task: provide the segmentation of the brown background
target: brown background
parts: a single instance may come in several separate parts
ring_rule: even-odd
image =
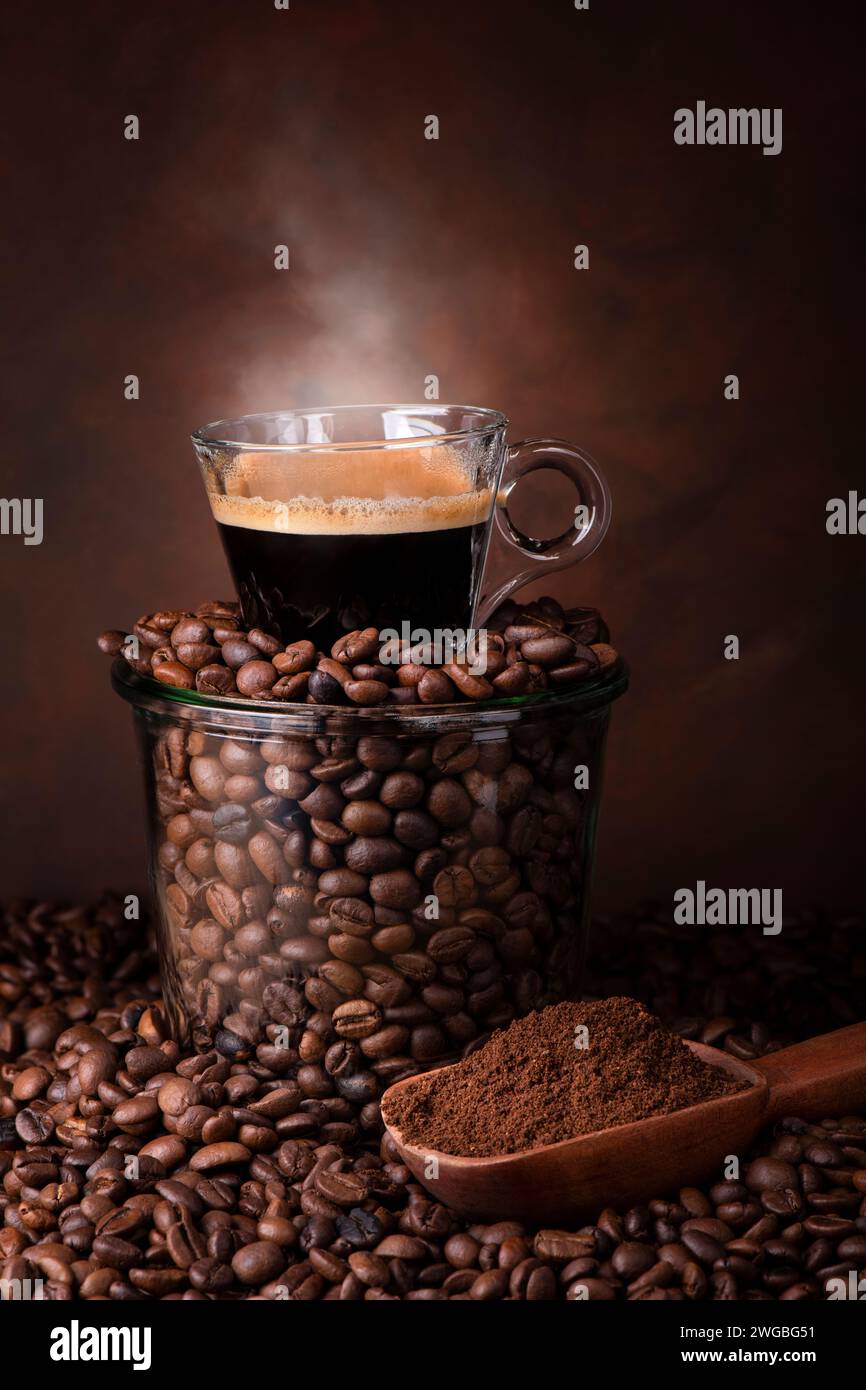
[[[537,3],[293,0],[286,14],[266,0],[117,3],[19,6],[9,22],[4,126],[11,313],[4,338],[3,495],[45,498],[45,542],[38,548],[0,537],[4,600],[2,891],[90,896],[104,884],[129,892],[144,881],[140,790],[128,712],[113,696],[93,639],[102,626],[125,626],[144,608],[192,604],[229,586],[186,436],[194,425],[226,414],[324,402],[420,399],[428,372],[439,375],[442,397],[504,408],[516,437],[547,433],[575,439],[602,461],[614,493],[614,525],[601,551],[557,591],[604,607],[634,677],[613,721],[596,898],[601,907],[694,883],[785,888],[786,900],[859,903],[862,851],[864,538],[826,536],[825,501],[865,483],[855,362],[861,336],[854,175],[862,135],[861,37],[840,8],[791,3],[593,3],[581,14],[566,0]],[[774,159],[753,148],[677,148],[672,139],[674,108],[696,103],[784,107],[784,152]],[[723,376],[739,373],[742,400],[723,401]],[[590,244],[590,272],[571,268],[575,243]],[[740,634],[741,661],[722,660],[725,634]],[[292,270],[274,271],[273,246],[290,245]],[[141,401],[123,400],[123,377],[140,374]],[[123,117],[140,115],[141,141],[123,140]],[[441,118],[439,142],[422,138],[428,113]]]

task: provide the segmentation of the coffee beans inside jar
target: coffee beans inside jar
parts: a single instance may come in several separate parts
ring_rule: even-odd
[[[269,1066],[273,1055],[341,1076],[343,1086],[359,1088],[366,1073],[390,1080],[463,1053],[489,1031],[575,988],[583,945],[586,867],[589,861],[606,712],[604,707],[578,721],[570,712],[542,711],[505,723],[415,733],[404,721],[394,733],[309,734],[224,733],[169,720],[149,720],[142,730],[153,777],[155,861],[169,999],[179,1037],[188,1021],[196,1044],[239,1058],[263,1047]]]
[[[610,702],[624,687],[604,642],[608,630],[591,609],[567,614],[550,600],[520,611],[510,604],[493,621],[500,674],[536,671],[555,684],[551,700],[486,711],[477,702],[506,689],[461,670],[424,665],[421,652],[399,668],[382,666],[378,634],[350,633],[326,659],[301,642],[293,651],[261,633],[240,634],[232,614],[175,615],[168,648],[151,658],[152,671],[163,684],[183,685],[177,660],[214,662],[215,643],[242,692],[270,696],[265,709],[233,712],[152,697],[118,679],[115,684],[136,705],[152,805],[152,858],[160,911],[167,1004],[175,1035],[235,1059],[257,1056],[267,1066],[303,1066],[354,1094],[463,1054],[494,1028],[575,990],[584,946],[587,872],[591,863],[602,751]],[[410,694],[415,708],[345,713],[318,710],[320,699],[378,682],[389,695]],[[305,677],[305,703],[282,706],[275,693],[283,673]],[[424,710],[423,686],[442,677],[451,711]],[[135,625],[144,647],[168,622]],[[461,690],[465,714],[452,698]]]

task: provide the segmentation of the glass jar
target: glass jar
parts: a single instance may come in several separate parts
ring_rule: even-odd
[[[578,990],[584,957],[604,746],[611,704],[628,686],[625,669],[571,690],[479,703],[369,710],[213,698],[160,685],[117,660],[112,672],[114,689],[132,704],[143,757],[149,812],[149,864],[168,1023],[177,1040],[257,1063],[277,1075],[301,1065],[321,1072],[323,1091],[356,1098],[423,1068],[458,1058],[496,1027]]]

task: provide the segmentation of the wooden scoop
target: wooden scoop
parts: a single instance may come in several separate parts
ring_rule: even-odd
[[[742,1160],[759,1129],[791,1114],[806,1119],[841,1117],[861,1111],[866,1105],[866,1022],[823,1035],[747,1063],[711,1047],[691,1042],[687,1044],[702,1061],[746,1082],[749,1088],[681,1110],[524,1151],[492,1157],[458,1157],[406,1143],[397,1128],[387,1127],[408,1169],[434,1197],[464,1215],[479,1219],[510,1218],[541,1225],[592,1217],[604,1206],[624,1208],[721,1175],[721,1165],[728,1154]],[[419,1082],[412,1076],[388,1088],[381,1101],[386,1112],[389,1099]]]

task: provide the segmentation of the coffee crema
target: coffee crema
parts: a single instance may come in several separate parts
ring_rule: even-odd
[[[411,448],[253,453],[240,455],[223,475],[225,491],[208,490],[210,503],[239,594],[246,626],[262,627],[287,640],[301,633],[327,647],[345,633],[395,616],[429,630],[445,626],[466,627],[493,502],[493,488],[476,486],[457,454],[443,446]]]
[[[487,522],[492,507],[492,488],[475,489],[458,457],[441,449],[370,450],[342,455],[259,453],[242,455],[226,480],[224,493],[210,492],[209,501],[217,523],[284,534],[317,535],[387,534],[448,529]]]

